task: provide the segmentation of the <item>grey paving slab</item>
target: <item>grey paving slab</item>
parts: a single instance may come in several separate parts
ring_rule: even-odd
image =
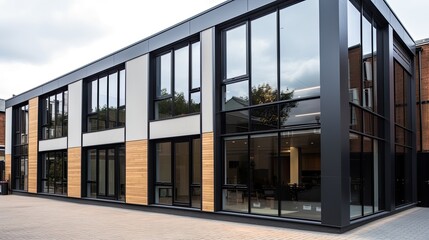
[[[363,239],[367,240],[390,239],[402,239],[424,240],[429,239],[429,209],[421,208],[414,208],[400,213],[371,223],[343,234],[332,234],[245,224],[188,217],[133,210],[120,208],[82,204],[43,198],[12,195],[0,196],[0,239],[134,239],[256,239],[260,240],[285,239]]]

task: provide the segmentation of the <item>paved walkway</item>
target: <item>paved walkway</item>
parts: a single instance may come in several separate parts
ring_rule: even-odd
[[[345,239],[400,239],[425,240],[429,239],[429,209],[421,208],[414,208],[389,217],[371,223],[343,234],[320,233],[298,230],[252,225],[163,214],[119,208],[74,203],[42,198],[11,195],[0,196],[0,239],[117,239],[220,239],[253,239],[257,240],[270,239]]]

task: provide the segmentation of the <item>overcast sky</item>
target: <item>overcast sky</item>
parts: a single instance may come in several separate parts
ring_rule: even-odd
[[[0,98],[7,99],[14,94],[19,94],[69,72],[162,30],[218,4],[224,0],[167,0],[153,1],[131,0],[31,0],[0,0]],[[426,14],[429,7],[429,0],[386,0],[415,40],[429,38],[429,27],[425,26],[429,20]]]

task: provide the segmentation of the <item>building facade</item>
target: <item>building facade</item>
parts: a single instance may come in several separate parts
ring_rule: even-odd
[[[256,219],[323,227],[344,230],[361,223],[415,205],[417,201],[416,121],[415,92],[414,60],[415,43],[384,1],[336,0],[272,1],[237,0],[226,2],[201,14],[52,81],[8,100],[6,104],[6,171],[14,191],[98,200],[107,200],[130,204],[205,212]]]
[[[5,173],[6,175],[5,168],[5,100],[1,99],[0,100],[0,181],[3,181],[5,178]]]

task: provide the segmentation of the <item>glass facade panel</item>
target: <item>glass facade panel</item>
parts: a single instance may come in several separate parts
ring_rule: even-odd
[[[314,99],[310,100],[297,102],[291,102],[284,104],[280,105],[280,126],[285,127],[294,125],[315,124],[320,124],[321,119],[320,104],[320,99]]]
[[[242,111],[237,111],[225,113],[223,121],[224,133],[231,133],[248,132],[249,130],[249,110],[244,110]]]
[[[180,115],[187,114],[189,110],[189,55],[189,51],[188,47],[184,47],[174,51],[174,92],[175,96],[174,103],[174,115]]]
[[[247,186],[248,182],[249,171],[248,154],[248,141],[247,137],[236,137],[234,138],[226,138],[224,146],[225,150],[225,184],[230,185],[240,185]]]
[[[156,96],[158,97],[171,95],[171,81],[172,75],[171,62],[171,53],[168,53],[161,56],[157,57],[157,75]]]
[[[279,129],[278,128],[278,122],[279,118],[278,113],[278,108],[276,104],[275,106],[271,106],[265,107],[255,108],[251,110],[251,127],[252,131],[269,130]],[[230,125],[234,125],[233,123]],[[228,114],[225,115],[228,116]],[[236,113],[238,112],[233,112]]]
[[[252,85],[251,90],[252,96],[252,104],[254,105],[277,101],[278,90],[277,87],[277,12],[273,13],[257,19],[251,22],[251,67]]]
[[[86,91],[88,95],[88,105],[86,113],[87,120],[86,131],[90,132],[121,127],[125,126],[125,71],[123,66],[116,69],[110,69],[108,74],[106,77],[106,73],[101,73],[100,76],[91,77],[85,86],[87,87]]]
[[[172,156],[171,149],[171,145],[170,141],[165,143],[160,143],[156,144],[156,182],[169,183],[171,183],[171,160]]]
[[[320,74],[319,19],[318,0],[307,0],[280,10],[280,20],[279,24],[280,42],[280,100],[285,100],[310,96],[316,96],[320,95]]]
[[[68,112],[68,90],[61,90],[54,93],[50,94],[41,98],[40,103],[40,108],[41,122],[40,126],[42,130],[42,135],[41,133],[40,139],[49,139],[62,137],[67,136]]]
[[[190,106],[190,112],[200,112],[201,105],[201,93],[199,92],[194,92],[196,93],[191,93]]]
[[[155,149],[155,165],[156,169],[154,178],[155,182],[154,186],[155,200],[156,204],[170,205],[186,207],[201,208],[201,138],[186,137],[186,138],[173,139],[167,142],[160,142],[154,143]]]
[[[350,102],[360,105],[362,92],[361,81],[362,77],[361,62],[361,21],[360,6],[356,5],[348,0],[348,52],[349,64],[349,86]]]
[[[11,178],[11,188],[14,190],[28,191],[28,136],[29,114],[29,109],[28,104],[19,106],[13,107],[12,112],[12,132],[13,136],[12,143],[12,153],[11,169],[12,173]]]
[[[243,82],[234,83],[224,86],[224,93],[223,110],[232,110],[241,108],[245,107],[249,105],[249,96],[248,89],[249,91],[248,81],[241,81]]]
[[[250,194],[250,211],[251,213],[267,215],[278,215],[278,196],[276,193],[279,176],[278,173],[278,138],[277,134],[272,134],[268,135],[255,135],[250,138],[250,187],[251,185]]]
[[[200,42],[195,42],[197,43],[192,44],[192,50],[191,48],[192,54],[192,77],[192,81],[191,88],[193,89],[198,88],[200,87],[201,79],[201,63]]]
[[[247,29],[246,25],[242,25],[237,27],[226,32],[226,60],[225,58],[226,64],[226,79],[230,79],[236,77],[247,74],[247,41],[246,37],[247,33]]]

